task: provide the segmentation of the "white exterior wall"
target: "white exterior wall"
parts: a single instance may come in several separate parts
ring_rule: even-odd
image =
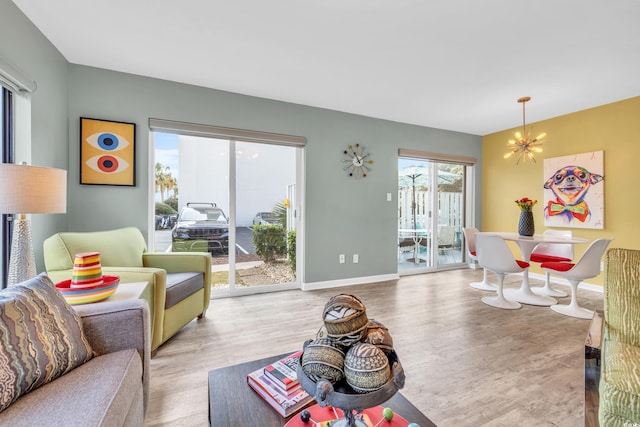
[[[236,188],[237,214],[236,225],[241,226],[249,226],[257,212],[265,211],[270,212],[276,202],[282,202],[287,196],[287,187],[295,182],[295,148],[264,144],[241,142],[236,142]],[[229,141],[223,140],[185,136],[179,136],[179,169],[176,173],[179,187],[179,208],[190,202],[213,202],[223,209],[225,214],[229,215]]]

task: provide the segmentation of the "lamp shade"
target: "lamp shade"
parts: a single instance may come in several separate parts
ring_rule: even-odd
[[[12,214],[66,213],[66,184],[67,170],[19,164],[3,163],[0,166],[0,213]]]

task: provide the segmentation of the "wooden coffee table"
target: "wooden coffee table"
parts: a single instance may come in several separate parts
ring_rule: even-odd
[[[249,386],[246,381],[246,375],[251,372],[267,365],[286,356],[292,352],[209,371],[208,385],[209,393],[209,425],[215,427],[245,426],[276,427],[281,427],[292,418],[299,415],[295,414],[287,418],[283,418],[256,393]],[[431,421],[414,406],[400,393],[396,393],[393,397],[382,405],[391,408],[395,412],[410,422],[414,422],[423,427],[435,427],[435,424]]]

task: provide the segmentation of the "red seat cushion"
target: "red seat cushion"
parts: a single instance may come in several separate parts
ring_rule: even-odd
[[[569,262],[572,260],[568,258],[551,255],[545,254],[540,254],[532,253],[530,259],[533,262],[539,263],[552,262]]]
[[[546,262],[542,264],[541,263],[541,268],[544,268],[559,271],[567,271],[574,267],[575,264],[566,262]]]
[[[516,263],[522,268],[528,268],[530,264],[528,262],[520,260],[516,260]]]
[[[476,251],[473,251],[469,253],[472,255],[473,256],[477,256]]]

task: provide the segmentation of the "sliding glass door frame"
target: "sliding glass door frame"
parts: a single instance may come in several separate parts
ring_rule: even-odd
[[[473,223],[473,201],[475,197],[473,190],[473,179],[475,159],[465,157],[449,156],[401,149],[398,156],[398,160],[414,160],[419,163],[423,162],[428,164],[427,194],[428,200],[427,209],[424,213],[424,236],[415,240],[414,249],[415,254],[412,259],[419,258],[415,265],[410,264],[404,268],[401,268],[402,256],[402,248],[399,248],[399,275],[409,275],[458,268],[465,265],[468,261],[461,229]],[[462,198],[458,211],[459,230],[455,233],[455,254],[459,253],[459,259],[453,254],[453,262],[440,263],[439,258],[440,254],[438,241],[440,229],[440,221],[441,211],[439,192],[439,167],[442,163],[459,165],[463,167],[461,184]],[[398,246],[403,239],[402,234],[399,232]],[[423,256],[427,257],[425,264],[421,262]],[[418,229],[418,224],[414,224],[413,228]],[[421,254],[424,246],[426,253]],[[399,161],[399,175],[401,161]],[[418,209],[417,205],[411,209]],[[418,235],[415,229],[413,234]],[[446,249],[453,252],[450,247]],[[443,225],[449,227],[449,223]],[[422,243],[426,240],[427,244]]]
[[[228,287],[221,289],[212,289],[212,298],[218,298],[293,289],[300,289],[303,273],[303,246],[304,239],[302,202],[304,198],[304,147],[306,139],[299,137],[216,127],[204,125],[199,125],[155,119],[150,119],[150,170],[154,171],[155,157],[155,150],[153,146],[153,132],[162,132],[216,139],[228,141],[229,205],[228,209],[229,223],[229,249],[236,248],[237,236],[237,176],[238,170],[236,150],[238,142],[249,143],[260,143],[285,146],[295,148],[295,196],[289,209],[293,210],[291,217],[295,220],[296,240],[296,274],[295,281],[288,283],[241,287],[236,287],[236,251],[232,249],[228,251],[229,279]],[[150,184],[150,201],[151,213],[154,213],[154,188]],[[153,234],[154,227],[150,226],[149,231]],[[150,182],[154,182],[154,178],[150,176]]]
[[[14,163],[14,145],[13,128],[14,124],[13,103],[13,95],[10,90],[0,85],[0,103],[2,104],[0,110],[0,138],[2,145],[2,163]],[[2,287],[6,286],[8,273],[9,262],[11,247],[11,239],[13,227],[13,222],[11,221],[12,215],[8,214],[1,214],[0,241],[1,239],[0,252],[0,280]]]

